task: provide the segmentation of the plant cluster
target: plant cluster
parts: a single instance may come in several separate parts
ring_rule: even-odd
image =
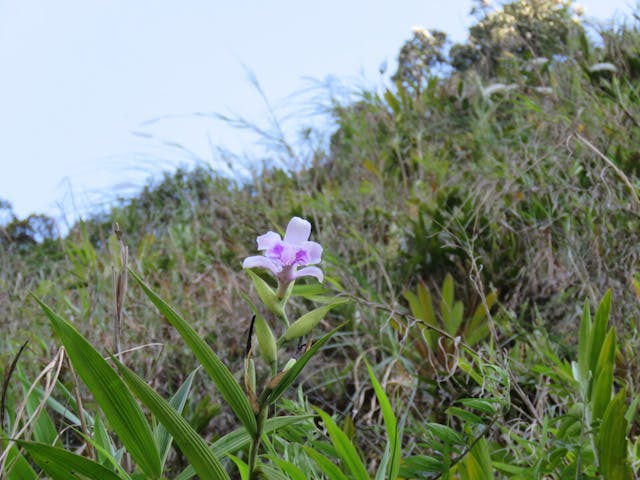
[[[398,69],[390,85],[329,106],[336,127],[325,147],[314,145],[305,166],[291,171],[266,167],[246,184],[223,178],[204,166],[167,175],[137,196],[72,227],[67,236],[40,235],[29,219],[8,218],[0,245],[1,365],[0,474],[9,479],[68,478],[121,479],[175,478],[360,479],[512,479],[637,478],[640,473],[640,369],[638,365],[640,302],[640,218],[638,145],[640,141],[639,32],[637,23],[602,28],[599,41],[591,40],[571,3],[537,0],[478,7],[478,20],[465,44],[450,47],[444,34],[417,29],[400,51]],[[295,149],[283,141],[273,158],[294,155]]]

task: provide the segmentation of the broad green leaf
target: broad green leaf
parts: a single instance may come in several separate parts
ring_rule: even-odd
[[[263,316],[258,314],[255,318],[255,332],[260,347],[260,351],[266,363],[270,365],[277,363],[278,353],[278,349],[276,339],[269,325]]]
[[[405,290],[403,293],[404,298],[407,300],[412,315],[418,319],[423,320],[424,312],[417,296],[417,295],[409,290]]]
[[[38,480],[38,476],[29,463],[20,453],[19,449],[14,445],[12,445],[7,453],[7,455],[4,472],[6,475],[7,480]],[[1,470],[0,475],[1,477],[2,471]],[[1,439],[0,442],[4,442]]]
[[[308,362],[327,341],[345,325],[343,323],[322,337],[316,342],[287,370],[282,372],[272,380],[262,393],[259,401],[260,405],[271,405],[280,397],[295,380],[302,371],[304,367]]]
[[[242,460],[239,458],[233,455],[229,454],[228,456],[236,465],[238,469],[240,476],[241,480],[249,480],[249,474],[250,474],[248,465]]]
[[[169,405],[176,410],[177,414],[182,414],[184,408],[188,399],[197,369],[188,376],[169,401]],[[162,465],[164,466],[172,444],[173,438],[163,423],[159,423],[154,430],[154,435],[160,454]]]
[[[276,293],[263,279],[250,269],[246,269],[261,300],[266,307],[273,313],[282,318],[286,318],[286,317],[282,300],[278,299]]]
[[[525,467],[516,466],[514,465],[501,462],[493,461],[492,464],[494,468],[503,472],[512,474],[516,475],[520,475],[523,477],[514,477],[517,478],[528,478],[523,476],[530,471],[529,468]]]
[[[464,308],[464,304],[460,301],[454,302],[454,305],[451,314],[445,327],[447,331],[450,335],[454,336],[456,335],[463,320]]]
[[[495,478],[488,446],[485,438],[483,437],[472,448],[465,458],[465,467],[468,480],[490,480]]]
[[[454,283],[453,278],[451,274],[447,274],[443,282],[441,293],[440,307],[443,324],[446,327],[450,322],[450,318],[453,312],[454,304]]]
[[[418,297],[421,307],[423,315],[424,316],[420,318],[428,325],[437,326],[437,322],[431,293],[424,283],[420,282],[417,288]]]
[[[405,458],[399,473],[402,478],[425,478],[424,473],[441,473],[443,470],[443,462],[440,460],[431,456],[423,455],[418,455]]]
[[[383,472],[382,478],[392,480],[396,478],[398,474],[400,464],[401,444],[401,436],[399,432],[396,417],[390,402],[383,388],[377,380],[371,367],[367,361],[366,363],[370,378],[383,415],[384,422],[387,435],[389,456],[388,472]]]
[[[85,479],[98,480],[123,480],[116,473],[93,461],[72,453],[60,448],[36,442],[16,441],[29,455],[38,466],[53,480]]]
[[[599,358],[596,367],[591,394],[591,398],[592,420],[596,420],[601,419],[607,406],[611,399],[613,386],[613,377],[616,340],[615,330],[612,327],[609,331],[601,348]]]
[[[216,457],[201,437],[177,411],[142,379],[130,369],[113,358],[116,363],[121,374],[128,385],[141,401],[165,427],[202,480],[216,480],[229,479],[228,475]]]
[[[276,463],[281,470],[286,473],[291,480],[308,480],[306,476],[297,466],[290,462],[276,457],[271,457],[271,460]]]
[[[496,414],[496,409],[495,405],[499,402],[498,401],[491,399],[466,398],[457,400],[457,402],[471,408],[473,408],[487,414],[492,415]]]
[[[339,457],[351,473],[351,478],[357,480],[370,480],[366,468],[351,441],[343,431],[338,427],[330,416],[318,408],[313,408],[321,418],[326,429]]]
[[[326,315],[331,309],[339,305],[346,303],[347,299],[340,299],[330,304],[310,311],[304,314],[290,325],[285,332],[284,337],[286,341],[292,340],[308,334]]]
[[[216,441],[210,446],[210,450],[221,460],[228,454],[239,450],[248,446],[251,441],[251,437],[244,427],[229,433]],[[284,416],[267,419],[263,428],[263,435],[271,433],[276,430],[312,417],[308,415],[302,416]],[[193,467],[189,466],[178,475],[174,480],[189,480],[196,474]]]
[[[229,370],[210,347],[176,311],[163,300],[130,269],[131,274],[150,300],[173,327],[177,330],[218,388],[222,396],[248,431],[253,434],[257,429],[255,416],[247,398],[239,384]]]
[[[447,426],[442,424],[429,422],[426,425],[431,434],[435,437],[439,439],[448,445],[461,445],[465,444],[464,437],[454,430]]]
[[[466,423],[472,425],[479,425],[484,423],[483,419],[477,415],[467,410],[457,407],[453,406],[446,409],[446,413],[450,415],[458,417]]]
[[[458,367],[464,372],[468,375],[479,385],[484,385],[484,378],[482,373],[478,367],[475,362],[471,362],[463,357],[458,358]]]
[[[626,407],[625,403],[626,397],[626,392],[623,388],[609,403],[604,413],[598,437],[598,455],[600,467],[604,480],[631,480],[632,475],[627,456],[627,441],[626,437],[627,423],[625,417]]]
[[[307,446],[303,446],[305,451],[316,463],[320,468],[321,471],[331,480],[349,480],[347,476],[330,460],[324,455],[316,450],[312,448]]]
[[[141,409],[120,377],[95,349],[70,323],[51,310],[46,304],[34,297],[50,320],[53,329],[62,342],[75,369],[89,389],[105,415],[109,423],[135,461],[146,474],[153,478],[159,477],[161,472],[160,458],[149,426]]]
[[[431,295],[428,289],[423,283],[419,283],[417,289],[417,295],[407,290],[404,293],[405,298],[408,302],[412,315],[417,319],[425,323],[426,325],[437,326],[435,314]],[[422,332],[429,347],[432,349],[436,348],[437,342],[437,337],[435,333],[424,325],[420,325]]]

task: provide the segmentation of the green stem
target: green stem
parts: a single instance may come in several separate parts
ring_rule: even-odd
[[[268,406],[263,406],[260,411],[256,416],[257,424],[257,428],[255,433],[252,437],[249,452],[248,466],[249,468],[249,480],[258,480],[257,461],[257,457],[261,442],[264,425],[267,418],[268,410]]]

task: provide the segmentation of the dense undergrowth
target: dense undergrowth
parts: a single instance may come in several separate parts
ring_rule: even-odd
[[[76,224],[64,238],[56,239],[46,218],[15,219],[4,227],[0,250],[1,362],[6,368],[4,432],[25,421],[13,416],[33,378],[59,352],[47,320],[28,292],[44,300],[102,350],[114,352],[114,271],[121,267],[122,246],[112,231],[116,221],[129,248],[129,264],[164,300],[180,311],[234,373],[242,370],[251,311],[239,293],[251,289],[241,269],[242,260],[254,252],[256,234],[281,227],[294,215],[308,219],[313,226],[313,239],[323,245],[324,288],[307,285],[307,296],[294,299],[290,307],[298,316],[311,307],[310,299],[333,293],[353,300],[331,312],[321,323],[326,331],[344,321],[348,322],[308,367],[297,391],[277,407],[288,414],[311,415],[311,404],[332,415],[357,450],[370,474],[378,469],[387,444],[380,404],[366,366],[367,360],[390,399],[401,429],[400,478],[636,478],[640,471],[638,398],[640,394],[639,334],[640,302],[640,33],[637,19],[588,34],[568,3],[534,0],[509,4],[496,11],[481,8],[466,44],[451,46],[442,33],[417,30],[402,49],[393,82],[382,90],[361,92],[355,102],[330,105],[336,128],[325,148],[314,148],[303,169],[265,169],[246,185],[221,177],[205,166],[172,173],[106,212]],[[120,350],[134,349],[124,360],[166,398],[175,392],[197,365],[189,349],[146,301],[140,290],[131,285],[125,300]],[[295,447],[302,441],[314,446],[348,473],[348,462],[314,422],[302,421],[271,434],[264,475],[274,478],[334,478],[310,452]],[[183,415],[210,442],[239,426],[206,377],[199,374]],[[79,427],[49,404],[26,438],[84,451]],[[172,479],[188,464],[180,451],[173,451],[164,476]],[[92,397],[84,389],[76,395],[53,394],[70,408],[80,396],[92,412]],[[71,371],[63,369],[60,379],[70,392],[75,384]],[[36,414],[37,397],[29,399],[29,415]],[[9,368],[25,340],[28,344],[13,368]],[[624,418],[624,424],[613,427],[614,418]]]

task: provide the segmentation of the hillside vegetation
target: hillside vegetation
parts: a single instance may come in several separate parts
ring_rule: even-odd
[[[241,291],[258,303],[255,284],[242,269],[243,259],[256,253],[256,236],[271,230],[281,233],[292,216],[311,222],[313,240],[323,246],[324,283],[300,279],[288,306],[292,319],[330,298],[350,300],[331,309],[305,343],[346,322],[309,364],[292,388],[273,408],[282,415],[310,415],[269,434],[260,457],[265,478],[342,478],[318,457],[323,456],[348,478],[365,478],[350,458],[355,454],[371,478],[506,478],[637,478],[640,474],[640,361],[640,36],[638,16],[622,24],[587,30],[571,3],[542,0],[507,2],[496,10],[479,5],[466,44],[451,44],[444,33],[416,29],[400,51],[393,80],[381,90],[358,92],[356,101],[330,105],[335,127],[326,146],[307,148],[303,159],[286,143],[272,155],[304,166],[291,171],[277,168],[263,169],[247,184],[224,178],[204,166],[170,173],[105,213],[78,223],[61,239],[47,217],[13,218],[0,233],[1,365],[5,366],[2,455],[18,427],[37,417],[21,436],[99,460],[80,434],[112,436],[111,427],[81,427],[50,402],[37,410],[43,395],[26,392],[38,374],[57,355],[61,344],[31,293],[75,326],[102,354],[133,349],[123,360],[166,399],[186,380],[195,382],[182,414],[208,444],[240,426],[219,391],[202,372],[189,376],[199,363],[178,332],[163,320],[135,281],[113,295],[126,245],[129,267],[181,314],[239,379],[245,367],[247,337],[253,314]],[[100,403],[66,366],[51,396],[77,414],[81,398],[88,416],[100,417]],[[59,478],[43,469],[33,446],[10,447],[15,462],[0,463],[9,478]],[[176,478],[192,461],[183,447],[169,451],[164,477]],[[222,464],[230,473],[252,458],[251,449],[240,446]],[[117,479],[145,471],[124,454]],[[19,456],[38,477],[11,477]],[[116,344],[112,317],[123,299],[120,345]],[[376,377],[397,420],[395,435]],[[284,346],[280,356],[299,356],[301,345]],[[400,438],[396,471],[389,438]],[[22,418],[14,413],[26,398],[28,409]],[[339,443],[341,438],[356,446],[353,452]],[[256,270],[271,286],[276,285],[267,273]],[[284,327],[270,323],[277,337]],[[258,378],[270,375],[257,365]]]

